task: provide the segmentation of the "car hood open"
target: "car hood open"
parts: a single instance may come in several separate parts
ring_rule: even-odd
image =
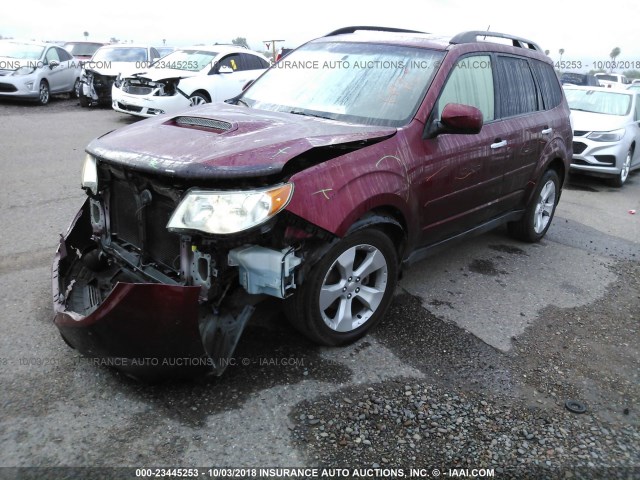
[[[204,179],[254,177],[278,174],[288,161],[313,149],[339,147],[349,144],[350,148],[359,148],[396,134],[396,128],[389,127],[356,125],[285,113],[266,111],[224,104],[209,104],[199,107],[191,108],[176,116],[162,116],[146,120],[114,131],[92,141],[86,151],[109,163],[120,164],[139,171],[190,179]]]
[[[175,78],[187,78],[196,76],[200,73],[186,70],[162,68],[152,68],[147,70],[138,72],[128,75],[129,78],[141,78],[153,81],[157,81]]]
[[[140,67],[134,62],[90,62],[85,63],[83,66],[86,71],[92,71],[104,76],[111,76],[116,77],[119,75],[122,77],[130,76],[134,72],[139,71]]]

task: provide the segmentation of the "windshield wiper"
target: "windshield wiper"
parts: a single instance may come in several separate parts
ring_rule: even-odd
[[[292,110],[287,113],[298,115],[306,116],[325,119],[334,120],[333,118],[326,116],[311,113],[299,110]]]

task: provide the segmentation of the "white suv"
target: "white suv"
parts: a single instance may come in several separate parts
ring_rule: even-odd
[[[160,114],[177,112],[191,106],[213,102],[220,102],[238,95],[246,84],[256,79],[269,65],[269,61],[260,54],[241,47],[222,45],[198,46],[179,49],[156,61],[150,68],[115,82],[112,91],[112,108],[121,112],[144,117],[152,117]]]

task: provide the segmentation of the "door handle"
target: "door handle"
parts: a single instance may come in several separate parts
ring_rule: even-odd
[[[547,128],[543,129],[540,133],[543,135],[545,135],[550,133],[554,130],[551,128]]]
[[[490,145],[491,149],[495,149],[503,147],[507,145],[507,141],[505,140],[501,140],[503,141],[498,141],[495,143],[493,143]]]

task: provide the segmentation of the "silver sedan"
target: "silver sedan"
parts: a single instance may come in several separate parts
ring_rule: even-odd
[[[55,45],[46,43],[10,41],[0,41],[0,97],[8,97],[34,100],[43,106],[48,103],[52,94],[63,93],[70,93],[77,96],[81,69],[79,63],[64,49]]]
[[[574,133],[573,146],[573,157],[570,169],[609,179],[613,186],[621,187],[626,181],[631,171],[640,167],[640,95],[634,90],[614,90],[592,87],[566,86],[564,89],[571,112]]]

